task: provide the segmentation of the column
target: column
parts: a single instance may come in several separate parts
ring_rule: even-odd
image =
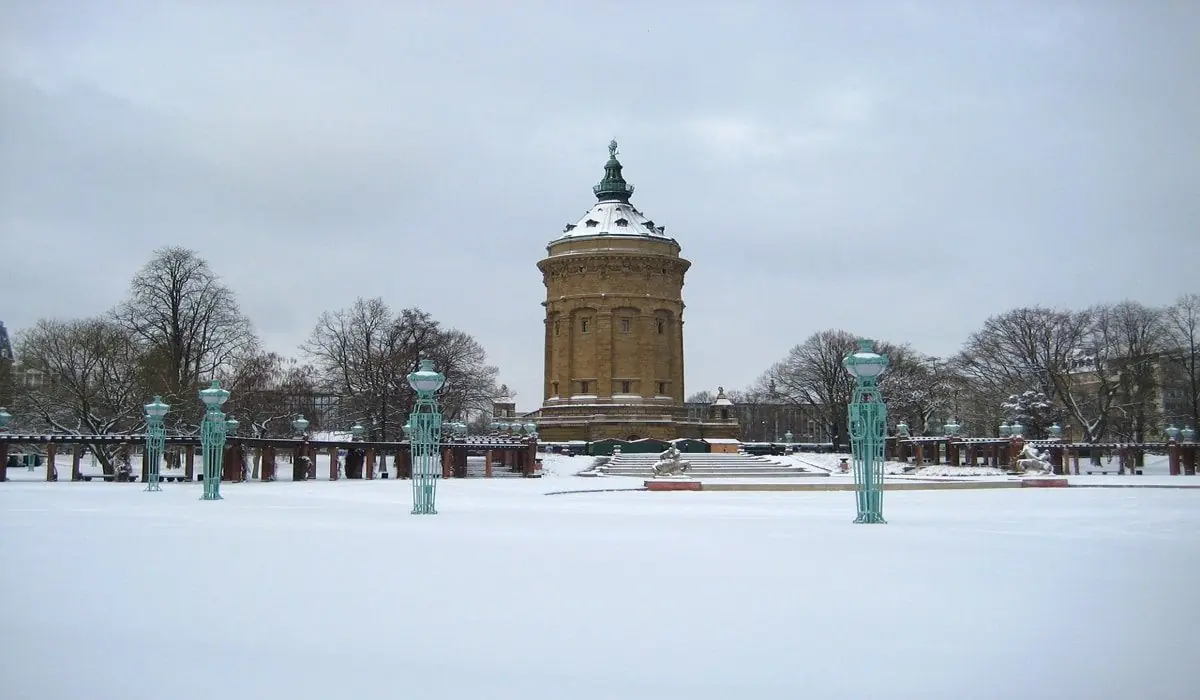
[[[339,449],[337,445],[329,446],[329,480],[334,481],[338,480],[338,475]]]
[[[192,482],[194,479],[195,445],[187,444],[183,446],[185,453],[185,481]]]
[[[145,483],[149,481],[149,450],[143,445],[141,456],[141,482]]]
[[[81,481],[81,464],[84,447],[83,443],[75,443],[72,448],[72,458],[71,481]]]
[[[668,323],[668,331],[674,333],[675,351],[675,360],[672,364],[678,366],[673,366],[673,374],[670,378],[672,382],[670,389],[671,394],[676,401],[681,404],[685,401],[684,388],[684,357],[683,328],[684,322],[682,318],[683,308],[681,303],[674,325]]]
[[[485,478],[493,478],[493,473],[492,463],[493,457],[493,450],[490,449],[485,452]]]
[[[0,482],[3,482],[7,480],[7,460],[9,448],[8,442],[4,441],[0,441]]]
[[[656,376],[655,366],[657,333],[657,316],[652,312],[648,313],[644,312],[637,317],[637,337],[636,346],[638,354],[638,372],[640,381],[639,392],[641,396],[648,399],[657,395],[658,391],[657,383],[659,379],[665,379]]]
[[[606,398],[610,400],[613,392],[613,312],[609,309],[598,308],[594,318],[596,338],[595,353],[596,380],[597,388],[593,393],[601,400]]]
[[[1181,475],[1180,462],[1180,447],[1178,442],[1173,440],[1168,443],[1168,453],[1169,475]]]
[[[47,453],[46,458],[46,470],[45,475],[46,481],[57,481],[58,477],[55,463],[57,451],[57,444],[52,442],[47,444],[46,449]]]
[[[375,456],[375,451],[373,445],[366,448],[363,459],[362,470],[360,477],[370,480],[375,478],[374,474],[375,470],[374,466]],[[385,467],[384,465],[380,470],[382,472]]]
[[[412,456],[411,447],[406,447],[398,450],[396,454],[397,470],[397,479],[412,479]]]

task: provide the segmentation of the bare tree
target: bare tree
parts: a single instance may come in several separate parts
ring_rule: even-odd
[[[1184,402],[1194,428],[1200,428],[1200,294],[1185,294],[1166,310],[1164,324],[1168,338],[1166,351],[1169,362],[1165,370],[1170,373],[1172,379],[1179,376]],[[1169,390],[1175,390],[1176,381],[1172,381]]]
[[[956,360],[956,366],[999,404],[1010,396],[1032,390],[1043,394],[1061,405],[1080,426],[1086,440],[1095,441],[1103,436],[1117,389],[1112,358],[1113,343],[1111,317],[1101,308],[1078,312],[1055,310],[1042,307],[1018,308],[989,318],[981,329],[970,336]]]
[[[1102,309],[1097,315],[1103,321],[1099,325],[1104,331],[1102,341],[1108,344],[1111,371],[1115,376],[1117,391],[1110,418],[1111,429],[1119,439],[1143,442],[1161,419],[1161,405],[1158,400],[1161,385],[1160,368],[1161,354],[1167,347],[1162,310],[1131,301],[1125,301]]]
[[[792,348],[784,359],[771,367],[756,383],[753,393],[759,396],[774,394],[780,400],[807,407],[827,424],[836,442],[845,442],[848,437],[845,429],[848,405],[854,389],[854,380],[841,363],[846,355],[857,350],[859,336],[843,330],[831,329],[814,334],[802,343]],[[881,381],[880,390],[887,396],[887,383],[906,369],[912,351],[905,346],[899,346],[877,341],[875,351],[889,356],[891,365]]]
[[[351,308],[323,314],[303,350],[313,359],[319,377],[331,389],[343,397],[347,416],[371,426],[372,434],[381,439],[396,437],[416,398],[406,378],[422,357],[429,357],[448,379],[440,399],[448,416],[465,416],[465,411],[476,409],[488,410],[490,401],[497,395],[496,368],[486,364],[486,352],[472,337],[456,329],[444,329],[426,312],[411,307],[394,314],[380,298],[366,300],[359,298]]]
[[[144,379],[138,344],[127,329],[107,319],[84,319],[68,321],[41,320],[18,337],[17,349],[23,367],[40,371],[41,383],[22,387],[15,401],[23,419],[34,427],[75,435],[96,435],[139,431],[144,427],[142,407]],[[89,446],[101,463],[106,474],[114,473],[115,448],[94,444]]]
[[[225,407],[226,412],[238,418],[243,427],[254,437],[289,436],[292,430],[290,422],[295,414],[293,407],[298,401],[313,394],[316,388],[315,370],[311,367],[275,353],[259,351],[243,357],[236,361],[224,380],[232,395]]]
[[[898,422],[902,420],[914,430],[921,430],[925,435],[942,434],[945,420],[951,417],[961,419],[961,409],[960,398],[965,384],[949,362],[940,358],[926,356],[913,351],[893,351],[889,355],[889,371],[881,378],[881,392],[888,404],[889,417]]]
[[[182,407],[191,407],[192,411],[173,412],[173,416],[182,419],[194,412],[196,418],[201,410],[195,398],[195,391],[202,380],[228,372],[238,356],[254,349],[256,342],[250,323],[240,310],[234,292],[220,281],[207,262],[194,251],[179,247],[167,247],[156,251],[154,256],[131,281],[129,298],[114,310],[113,316],[143,343],[149,359],[148,364],[154,371],[153,381],[154,389]]]

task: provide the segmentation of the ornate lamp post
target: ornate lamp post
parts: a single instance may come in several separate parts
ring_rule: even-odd
[[[204,484],[202,500],[220,500],[219,488],[222,470],[223,455],[226,433],[225,415],[219,409],[228,400],[230,392],[220,388],[219,380],[213,380],[210,388],[199,391],[199,396],[206,409],[202,425],[203,480]]]
[[[305,436],[310,423],[303,415],[298,415],[292,422],[293,429],[299,438],[303,439]]]
[[[356,422],[350,429],[352,436],[352,440],[356,441],[360,439],[364,431],[364,427]]]
[[[1017,421],[1014,420],[1010,426],[1011,437],[1023,437],[1024,426]]]
[[[1012,436],[1012,430],[1010,426],[1006,420],[999,427],[999,436],[1002,438],[1007,438]]]
[[[877,378],[888,366],[887,358],[874,352],[872,340],[859,340],[859,350],[843,358],[843,366],[857,381],[848,413],[848,423],[852,447],[854,476],[857,500],[857,516],[854,523],[886,523],[882,514],[882,490],[886,421],[886,407],[877,388]]]
[[[951,437],[957,436],[962,426],[952,417],[943,427],[946,436]]]
[[[1192,442],[1195,436],[1195,430],[1189,427],[1185,427],[1180,430],[1180,438],[1182,442],[1188,443]]]
[[[1178,438],[1181,432],[1177,427],[1171,424],[1164,431],[1169,441],[1177,441]]]
[[[156,395],[151,403],[144,405],[147,424],[146,437],[146,446],[148,466],[148,483],[146,491],[161,491],[160,480],[161,482],[160,466],[165,446],[165,431],[163,423],[164,416],[169,412],[170,406],[162,401],[160,396]]]
[[[410,444],[413,485],[413,505],[412,514],[435,514],[436,480],[440,475],[438,455],[442,432],[441,415],[438,409],[435,394],[445,383],[445,376],[435,371],[432,360],[422,358],[418,370],[408,375],[409,384],[417,394],[417,400],[409,420],[412,434]]]
[[[1047,431],[1050,438],[1056,440],[1061,439],[1063,432],[1062,427],[1055,423],[1048,427]]]
[[[911,436],[910,435],[909,427],[905,421],[899,421],[896,426],[896,433],[898,437],[906,438]]]
[[[536,436],[537,428],[537,424],[531,421],[524,424],[524,428],[527,435],[532,437]]]

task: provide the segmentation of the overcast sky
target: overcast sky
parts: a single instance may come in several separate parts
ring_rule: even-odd
[[[130,278],[158,245],[179,244],[196,248],[232,287],[270,348],[293,355],[321,312],[350,306],[356,297],[381,296],[396,308],[416,305],[481,340],[525,411],[541,404],[543,285],[536,264],[551,239],[588,209],[614,136],[639,208],[676,238],[693,264],[685,288],[686,392],[743,386],[813,332],[834,326],[948,355],[989,315],[1025,303],[1075,307],[1130,298],[1157,305],[1196,290],[1200,235],[1200,3],[1183,0],[1053,2],[524,2],[278,0],[116,1],[0,0],[0,318],[15,332],[41,318],[99,314],[123,298]]]

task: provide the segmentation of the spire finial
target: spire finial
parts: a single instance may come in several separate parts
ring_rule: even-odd
[[[628,202],[634,188],[625,181],[622,175],[622,164],[617,160],[618,146],[615,138],[610,141],[608,148],[610,156],[605,166],[605,175],[601,182],[592,189],[600,201],[613,200]]]

